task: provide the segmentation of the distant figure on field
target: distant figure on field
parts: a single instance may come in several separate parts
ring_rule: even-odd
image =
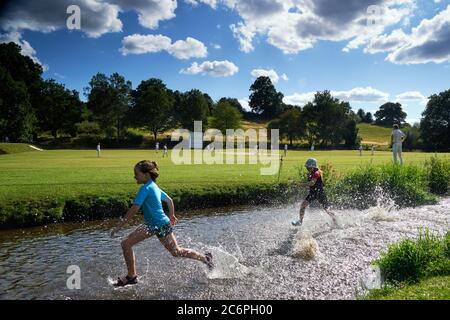
[[[5,138],[5,142],[8,143],[9,143],[9,138],[7,135]]]
[[[166,155],[167,157],[168,152],[167,143],[166,145],[165,143],[164,148],[163,159]]]
[[[374,145],[372,145],[371,148],[371,154],[373,157],[374,153]]]
[[[363,148],[361,144],[359,147],[359,152],[361,157],[362,156],[362,152]]]
[[[156,152],[157,154],[159,150],[159,142],[156,142],[155,148]]]
[[[311,146],[311,151],[314,151],[315,149],[314,142]]]
[[[97,145],[97,151],[98,159],[100,156],[101,150],[101,146],[99,142]]]
[[[391,138],[394,163],[398,163],[398,158],[401,165],[403,164],[402,153],[402,143],[404,140],[406,136],[399,128],[398,124],[394,124],[392,133]]]
[[[288,156],[287,155],[287,153],[288,147],[286,143],[284,146],[284,157]]]

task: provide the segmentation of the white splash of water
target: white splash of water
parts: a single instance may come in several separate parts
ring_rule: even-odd
[[[319,252],[318,242],[313,238],[310,232],[305,230],[300,229],[295,236],[293,249],[292,250],[292,255],[295,257],[299,257],[303,259],[308,260],[315,258]]]
[[[243,278],[252,273],[251,269],[241,264],[237,258],[233,254],[229,253],[222,248],[214,247],[208,247],[208,250],[212,253],[214,266],[213,270],[207,273],[207,277],[210,279],[220,279]]]
[[[390,196],[386,194],[380,186],[377,186],[375,191],[377,195],[377,205],[366,210],[366,215],[367,213],[369,219],[379,222],[380,221],[386,221],[390,222],[399,220],[399,216],[396,212],[398,208],[394,201]]]

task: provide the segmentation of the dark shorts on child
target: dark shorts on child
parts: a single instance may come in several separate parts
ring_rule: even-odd
[[[326,209],[330,208],[329,207],[328,201],[325,193],[322,188],[322,190],[317,190],[313,191],[311,190],[305,200],[309,202],[310,203],[316,200]]]
[[[155,233],[158,238],[162,238],[167,236],[173,232],[173,228],[170,223],[167,224],[160,227],[150,226],[145,224],[146,227],[149,233]]]

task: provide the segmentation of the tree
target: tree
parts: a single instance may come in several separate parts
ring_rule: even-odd
[[[367,112],[364,119],[363,118],[363,122],[371,124],[372,122],[373,124],[373,118],[372,113],[368,112]]]
[[[347,130],[346,126],[349,119],[351,119],[351,108],[348,102],[343,102],[336,98],[332,97],[329,91],[315,93],[314,102],[310,102],[305,105],[302,112],[302,126],[306,129],[306,133],[311,144],[313,140],[319,140],[320,144],[325,145],[336,145],[341,143]]]
[[[291,147],[294,139],[302,137],[304,133],[303,128],[301,124],[301,111],[296,108],[292,108],[281,115],[279,119],[276,119],[270,122],[268,128],[271,129],[279,129],[280,137],[284,137],[288,139]]]
[[[175,111],[176,117],[179,122],[183,128],[193,131],[194,127],[194,121],[201,121],[207,124],[207,119],[209,112],[208,103],[203,94],[200,90],[194,89],[190,91],[182,94],[178,93],[178,96],[175,96]]]
[[[358,133],[359,129],[357,127],[355,119],[351,119],[347,121],[346,130],[343,137],[345,142],[345,146],[348,148],[353,148],[359,145],[361,139],[358,137]]]
[[[75,124],[82,120],[83,105],[79,98],[78,92],[74,90],[72,91],[66,89],[64,85],[57,83],[52,79],[43,82],[40,99],[37,106],[36,115],[38,121],[38,125],[41,131],[51,131],[52,136],[56,138],[59,131],[75,136],[77,130]]]
[[[107,132],[108,136],[112,136],[115,130],[116,139],[120,141],[120,135],[124,128],[125,120],[130,107],[132,86],[130,81],[126,81],[124,77],[116,73],[113,74],[109,77],[101,73],[97,73],[91,80],[89,83],[89,87],[85,88],[88,99],[87,107],[93,112],[93,118],[98,121],[102,128]]]
[[[357,113],[356,113],[360,120],[360,122],[363,122],[366,116],[366,114],[363,109],[358,109]]]
[[[234,107],[227,101],[222,101],[224,102],[219,102],[213,110],[212,115],[209,122],[211,128],[218,129],[224,134],[226,134],[226,129],[237,129],[241,127],[242,114]]]
[[[133,91],[133,105],[130,111],[133,122],[136,125],[142,126],[152,132],[156,143],[158,133],[161,133],[170,128],[172,122],[171,111],[174,100],[173,95],[168,90],[162,80],[158,79],[151,79],[141,82],[137,89]]]
[[[450,89],[437,94],[435,94],[430,97],[425,110],[422,114],[422,118],[420,124],[421,137],[424,143],[424,148],[443,149],[450,149]]]
[[[218,104],[223,102],[227,102],[228,103],[232,106],[236,108],[241,114],[245,113],[245,111],[241,104],[238,100],[239,99],[234,98],[222,97],[218,102]]]
[[[250,88],[251,93],[250,98],[249,105],[252,110],[257,113],[261,115],[261,117],[267,119],[271,119],[280,115],[283,102],[283,93],[277,92],[271,81],[269,77],[263,77],[265,76],[257,78]]]
[[[26,84],[22,81],[14,81],[8,72],[2,67],[0,67],[0,137],[8,137],[11,142],[27,142],[31,139],[34,128],[34,124],[36,120],[31,106]]]
[[[407,115],[406,113],[402,111],[401,103],[395,103],[389,102],[384,104],[383,104],[375,114],[376,121],[375,119],[376,124],[387,126],[393,126],[393,124],[398,124],[400,125],[404,123]]]

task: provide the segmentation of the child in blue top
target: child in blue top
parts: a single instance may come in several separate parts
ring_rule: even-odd
[[[155,181],[159,175],[159,169],[157,163],[145,160],[136,164],[134,168],[134,173],[137,184],[143,184],[136,196],[131,207],[125,216],[117,226],[111,231],[111,237],[116,233],[142,208],[145,222],[125,238],[121,243],[125,260],[127,265],[128,273],[125,277],[119,278],[115,286],[123,286],[137,283],[137,276],[135,264],[135,257],[132,247],[138,243],[154,235],[156,235],[167,250],[175,257],[182,257],[194,259],[204,262],[210,270],[213,268],[212,257],[211,253],[201,254],[193,250],[179,247],[174,234],[172,228],[178,221],[175,215],[174,205],[172,200],[164,191],[160,190]],[[162,201],[167,203],[169,210],[169,217],[163,212]]]

